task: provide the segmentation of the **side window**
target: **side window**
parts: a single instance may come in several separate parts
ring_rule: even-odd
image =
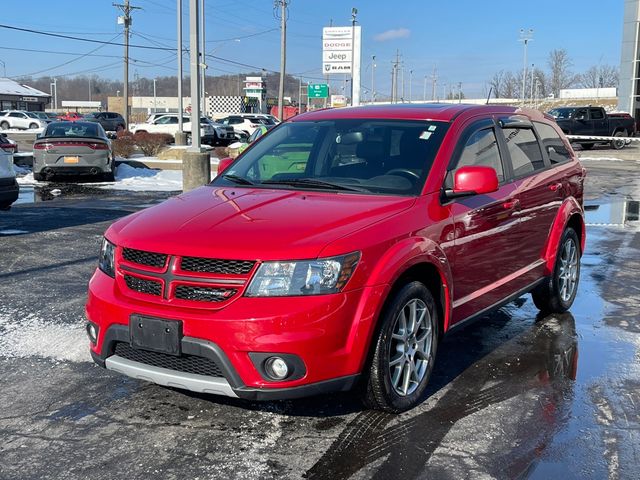
[[[583,109],[578,109],[576,110],[574,118],[577,120],[586,120],[588,117],[586,108],[581,108]]]
[[[600,120],[604,119],[604,115],[602,110],[598,108],[591,108],[590,111],[591,119],[594,120]]]
[[[499,182],[504,182],[504,171],[498,147],[495,133],[492,128],[487,128],[473,133],[468,139],[457,163],[456,169],[465,166],[485,166],[495,168]]]
[[[534,122],[542,143],[544,149],[548,155],[552,165],[563,163],[572,160],[571,154],[559,135],[553,127],[544,123]]]
[[[520,177],[541,169],[545,168],[545,166],[540,147],[533,131],[528,128],[504,128],[503,131],[511,160],[515,177]]]

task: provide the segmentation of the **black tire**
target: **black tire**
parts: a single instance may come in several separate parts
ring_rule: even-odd
[[[573,229],[569,227],[564,232],[560,241],[553,273],[542,284],[532,291],[532,295],[533,301],[537,308],[544,313],[562,313],[567,311],[573,303],[578,289],[580,274],[580,242],[577,233]],[[562,281],[560,277],[563,273],[562,256],[568,242],[573,242],[576,254],[575,278],[573,287],[568,297],[562,293]]]
[[[45,181],[45,175],[41,173],[39,173],[33,172],[33,177],[35,181]]]
[[[115,172],[111,171],[113,172],[105,172],[101,174],[101,177],[102,181],[107,182],[115,182]]]
[[[4,130],[8,130],[10,127],[9,123],[5,121],[4,121],[0,123],[0,129]]]
[[[413,408],[422,401],[433,369],[438,343],[438,311],[432,294],[424,284],[412,280],[396,292],[385,307],[381,315],[380,326],[377,336],[373,340],[373,354],[368,369],[363,397],[363,402],[368,408],[397,413]],[[414,361],[413,355],[405,349],[398,349],[399,344],[406,342],[418,342],[414,334],[414,340],[399,340],[394,332],[400,321],[401,313],[413,302],[424,306],[426,310],[423,327],[430,326],[429,333],[421,333],[429,337],[430,345],[428,358],[416,356]],[[395,386],[392,377],[392,369],[398,378],[402,378],[409,362],[414,365],[426,361],[419,366],[422,373],[418,372],[419,379],[413,379],[411,369],[408,380],[414,383],[413,390],[406,388],[404,394],[395,389],[403,389],[403,385]],[[394,368],[391,364],[391,354],[394,347],[400,363]]]
[[[582,143],[584,144],[580,144],[582,149],[585,150],[589,150],[593,149],[593,148],[595,144],[593,143]]]
[[[619,150],[625,147],[626,143],[624,140],[612,140],[610,143],[612,149]],[[626,136],[626,132],[621,131],[614,134],[614,137],[624,137]]]
[[[29,129],[35,129],[39,128],[38,124],[34,123],[32,123],[29,125]]]
[[[0,204],[0,211],[9,211],[13,202],[3,202],[1,203]]]

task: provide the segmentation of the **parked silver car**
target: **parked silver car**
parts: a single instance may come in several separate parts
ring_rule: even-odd
[[[44,180],[58,174],[81,174],[100,175],[107,181],[114,181],[115,167],[111,142],[100,124],[91,122],[79,122],[54,122],[48,125],[45,131],[34,143],[33,172],[34,179],[39,181]]]

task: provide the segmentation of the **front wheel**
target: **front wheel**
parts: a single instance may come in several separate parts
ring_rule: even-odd
[[[4,121],[0,123],[0,129],[3,130],[8,130],[10,127],[9,123],[5,121]]]
[[[432,294],[423,283],[415,281],[407,284],[395,294],[382,313],[380,330],[373,346],[374,350],[369,370],[363,400],[367,407],[394,413],[398,413],[414,407],[421,402],[433,368],[437,348],[438,330],[438,314]]]
[[[535,305],[544,313],[561,313],[567,311],[574,302],[578,287],[580,272],[580,244],[577,233],[571,228],[567,228],[563,234],[559,246],[553,274],[532,292],[532,297]]]
[[[39,128],[38,124],[34,123],[32,123],[29,125],[29,129],[35,129]]]

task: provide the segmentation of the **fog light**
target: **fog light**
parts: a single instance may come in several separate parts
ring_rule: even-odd
[[[289,373],[289,368],[286,362],[282,358],[273,356],[267,359],[264,364],[266,373],[271,377],[276,380],[282,380],[286,378]]]
[[[89,321],[86,325],[86,331],[90,340],[93,344],[97,344],[98,330],[98,326],[90,322]]]

